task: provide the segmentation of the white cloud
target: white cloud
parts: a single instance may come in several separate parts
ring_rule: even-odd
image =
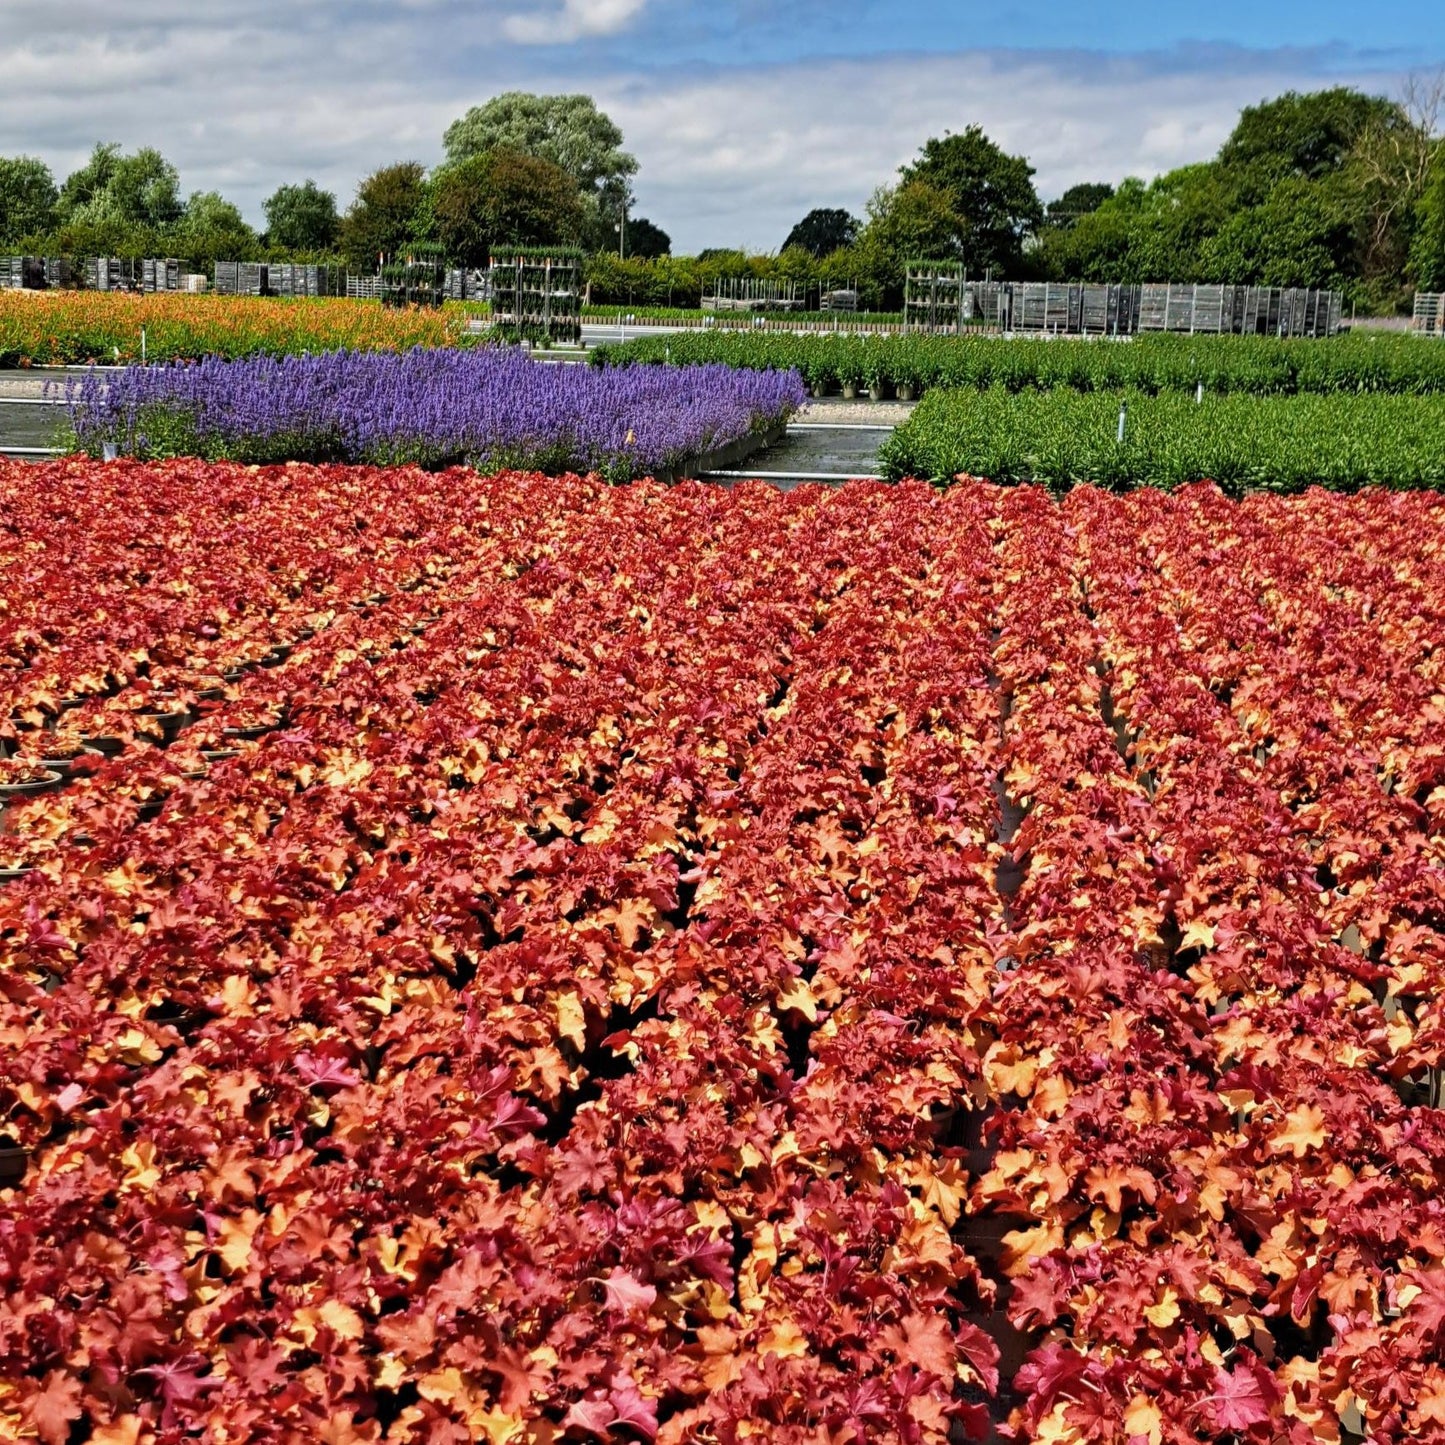
[[[564,0],[561,9],[543,8],[532,13],[508,15],[503,22],[503,32],[508,39],[523,45],[567,44],[582,38],[616,34],[629,26],[643,11],[648,0]]]
[[[258,223],[263,199],[279,184],[311,176],[348,204],[359,179],[381,164],[403,159],[440,161],[442,132],[453,119],[503,89],[587,90],[617,119],[640,162],[637,211],[667,229],[679,251],[732,243],[774,249],[797,219],[814,206],[844,205],[856,211],[929,136],[979,123],[999,144],[1030,156],[1045,200],[1077,180],[1147,175],[1213,154],[1242,106],[1288,88],[1347,82],[1388,90],[1396,78],[1332,52],[1209,51],[1121,58],[1070,52],[987,52],[798,61],[767,66],[628,72],[600,68],[584,44],[576,55],[497,45],[498,14],[517,0],[408,0],[404,6],[367,0],[321,21],[318,11],[284,0],[211,7],[174,0],[129,0],[126,26],[115,25],[109,0],[70,0],[62,15],[46,0],[3,0],[26,23],[7,26],[0,41],[0,155],[38,154],[62,175],[81,162],[97,140],[156,145],[179,166],[184,191],[220,189]],[[627,24],[644,0],[547,0],[548,39]]]
[[[683,249],[728,243],[775,249],[794,222],[814,206],[842,205],[858,213],[877,184],[891,181],[927,138],[977,123],[1005,149],[1030,156],[1041,195],[1049,200],[1077,181],[1147,176],[1212,155],[1230,131],[1241,107],[1289,88],[1348,82],[1382,90],[1394,86],[1393,74],[1327,69],[1317,55],[1236,52],[1212,55],[1198,67],[1161,55],[1124,59],[1071,54],[979,53],[831,61],[649,81],[601,81],[593,88],[600,104],[618,121],[640,162],[638,210],[665,227]]]

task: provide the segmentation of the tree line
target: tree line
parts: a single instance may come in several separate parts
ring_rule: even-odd
[[[41,161],[0,158],[0,252],[35,254],[181,255],[203,269],[218,259],[336,261],[362,273],[420,243],[440,245],[456,265],[483,266],[494,244],[576,244],[588,251],[591,300],[604,303],[695,306],[711,280],[745,274],[823,291],[853,284],[869,309],[896,309],[911,258],[951,259],[978,277],[1129,282],[1168,280],[1333,288],[1366,310],[1398,310],[1414,289],[1445,290],[1445,144],[1438,132],[1445,105],[1445,77],[1410,80],[1399,97],[1373,96],[1345,87],[1281,95],[1245,109],[1217,155],[1152,179],[1078,184],[1045,206],[1026,157],[1006,153],[977,126],[929,139],[892,182],[876,189],[860,218],[841,208],[816,209],[798,221],[776,253],[759,256],[722,248],[674,258],[666,232],[631,211],[637,159],[623,149],[622,131],[587,97],[508,93],[468,112],[446,130],[441,165],[395,162],[363,178],[347,211],[311,180],[282,186],[264,203],[265,228],[258,232],[216,191],[182,196],[177,170],[157,150],[98,145],[87,163],[59,185]]]

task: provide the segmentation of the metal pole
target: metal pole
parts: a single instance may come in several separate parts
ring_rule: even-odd
[[[1127,412],[1127,402],[1121,402],[1118,420],[1117,435],[1117,443],[1122,444],[1125,439]]]

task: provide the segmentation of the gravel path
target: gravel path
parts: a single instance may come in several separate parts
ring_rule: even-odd
[[[0,397],[9,398],[40,399],[45,398],[47,384],[54,382],[58,378],[0,372]],[[63,378],[62,387],[58,394],[63,395]]]
[[[808,424],[867,425],[897,426],[907,419],[916,403],[891,400],[876,402],[868,400],[849,401],[829,398],[811,401],[795,416],[795,421]]]

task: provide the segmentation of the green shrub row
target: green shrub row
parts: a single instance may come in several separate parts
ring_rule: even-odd
[[[1038,483],[1060,491],[1085,481],[1120,490],[1142,485],[1168,488],[1197,480],[1213,480],[1233,495],[1249,490],[1296,491],[1315,484],[1345,492],[1372,485],[1398,489],[1445,486],[1445,396],[1368,395],[1206,396],[1201,404],[1186,394],[1090,394],[1067,390],[1011,392],[1002,386],[983,390],[937,390],[928,395],[881,449],[880,469],[888,478],[919,477],[945,482],[965,474],[1004,483]],[[1127,404],[1123,443],[1117,439],[1121,401]]]
[[[642,339],[594,349],[594,364],[719,362],[755,369],[798,369],[812,390],[825,394],[846,385],[886,388],[911,387],[916,395],[937,387],[1066,388],[1081,391],[1131,389],[1151,393],[1195,390],[1201,382],[1208,392],[1289,393],[1389,392],[1418,394],[1445,392],[1445,343],[1405,335],[1345,336],[1323,341],[1244,337],[1144,336],[1131,341],[1008,339],[992,336],[799,336],[781,333],[700,332]]]
[[[687,308],[680,307],[606,304],[583,306],[582,315],[589,319],[614,321],[621,317],[633,318],[638,322],[699,321],[712,317],[720,325],[746,327],[753,316],[760,316],[771,322],[795,322],[822,327],[832,325],[845,327],[851,323],[868,323],[902,325],[904,317],[902,312],[809,312],[761,311],[752,313],[707,311],[699,307]]]

